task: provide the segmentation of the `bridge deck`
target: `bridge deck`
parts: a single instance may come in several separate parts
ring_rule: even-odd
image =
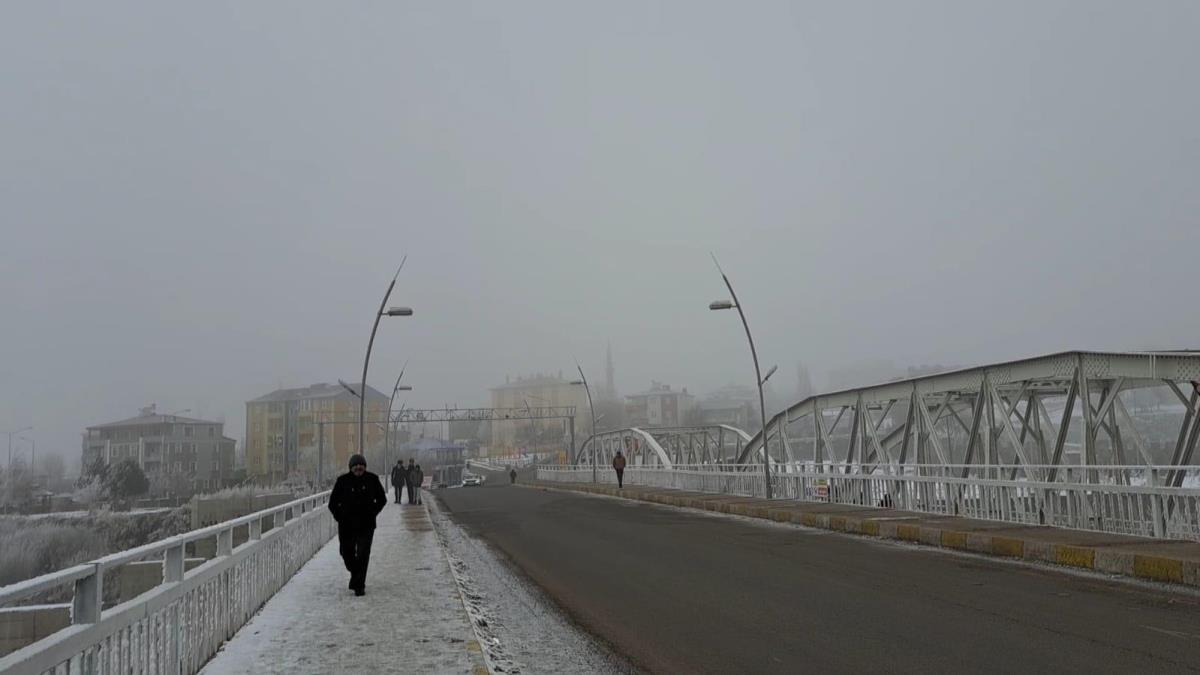
[[[618,489],[615,485],[583,483],[539,482],[535,486],[545,489],[561,489],[614,496],[687,508],[693,508],[805,525],[856,534],[903,540],[934,546],[1063,565],[1145,579],[1200,587],[1200,542],[1155,539],[1117,534],[1018,524],[855,505],[765,499],[635,486]]]
[[[347,589],[348,575],[339,556],[336,538],[320,550],[222,649],[206,666],[203,673],[395,672],[487,673],[452,574],[424,506],[389,504],[379,516],[364,597],[356,597]]]

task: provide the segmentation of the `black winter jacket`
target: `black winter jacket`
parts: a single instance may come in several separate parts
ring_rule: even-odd
[[[340,527],[361,530],[373,530],[376,526],[376,516],[386,505],[387,497],[378,476],[370,472],[366,472],[359,478],[349,472],[338,476],[330,497],[329,508]]]
[[[391,484],[396,487],[403,487],[406,485],[408,472],[407,468],[401,465],[392,468],[391,477]]]

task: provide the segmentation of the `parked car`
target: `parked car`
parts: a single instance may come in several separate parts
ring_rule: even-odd
[[[484,477],[479,475],[469,474],[464,474],[462,480],[462,486],[466,487],[469,486],[482,486],[484,482]]]

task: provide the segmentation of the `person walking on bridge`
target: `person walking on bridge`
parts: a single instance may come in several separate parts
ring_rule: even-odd
[[[339,550],[350,576],[349,588],[358,596],[365,595],[365,581],[376,522],[376,517],[386,504],[386,493],[378,475],[366,471],[366,460],[361,454],[354,454],[349,461],[349,471],[337,478],[329,499],[329,507],[338,526]]]
[[[626,464],[626,459],[619,449],[613,459],[612,465],[616,473],[619,488],[623,488],[623,475]]]
[[[515,468],[510,468],[509,474],[510,476],[510,484],[515,484],[517,476],[517,472]]]
[[[408,478],[408,470],[404,466],[404,460],[398,459],[395,466],[391,468],[391,487],[396,493],[396,504],[400,503],[400,495],[404,490],[404,484]]]
[[[408,466],[405,469],[405,482],[408,492],[408,504],[416,504],[413,480],[415,477],[416,468],[414,459],[410,457]]]
[[[421,504],[421,488],[424,478],[423,472],[419,464],[411,471],[410,496],[410,504],[414,495],[416,504]]]

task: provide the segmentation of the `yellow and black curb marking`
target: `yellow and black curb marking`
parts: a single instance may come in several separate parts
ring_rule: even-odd
[[[687,508],[713,511],[885,539],[890,539],[993,556],[1043,562],[1148,580],[1200,587],[1200,556],[1179,557],[1131,551],[1127,544],[1119,548],[1056,541],[1046,536],[1053,528],[1023,527],[1017,524],[996,523],[995,528],[1006,532],[955,530],[953,517],[937,518],[927,514],[893,515],[873,515],[868,509],[845,513],[820,513],[814,503],[765,503],[762,499],[643,489],[635,486],[622,489],[605,485],[537,483],[526,487],[597,494]],[[1147,540],[1132,543],[1161,544],[1172,543]],[[1022,530],[1036,532],[1036,536],[1022,536]],[[932,526],[923,520],[947,521]]]

